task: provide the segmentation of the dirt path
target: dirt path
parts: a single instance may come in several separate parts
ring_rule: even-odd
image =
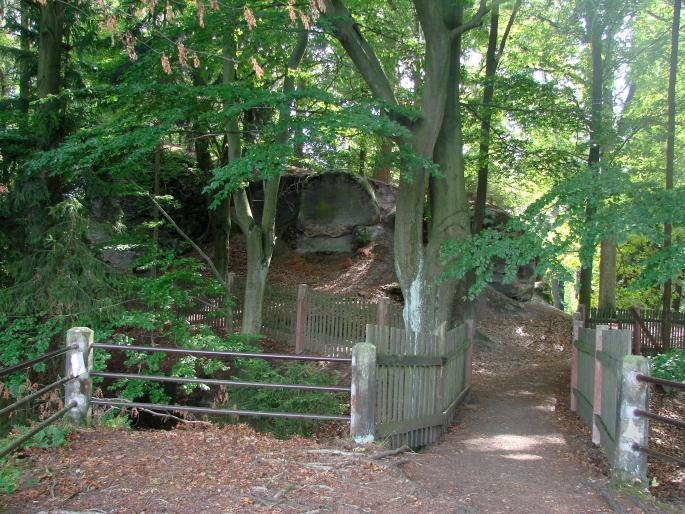
[[[593,487],[589,468],[573,460],[569,442],[555,415],[555,390],[565,367],[552,362],[525,364],[531,360],[516,347],[510,345],[495,352],[488,352],[480,358],[490,358],[489,368],[476,376],[470,404],[461,416],[459,426],[447,434],[441,443],[429,449],[407,467],[407,474],[431,492],[439,492],[456,497],[475,511],[488,513],[511,512],[543,513],[558,512],[568,513],[605,512],[610,510],[608,503]]]

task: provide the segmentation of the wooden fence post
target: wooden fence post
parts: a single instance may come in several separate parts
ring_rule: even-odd
[[[633,332],[634,336],[634,340],[633,353],[636,355],[641,355],[641,349],[642,329],[639,320],[641,318],[640,309],[636,307],[633,312],[634,324],[634,330]]]
[[[464,389],[471,387],[472,377],[472,368],[473,348],[475,336],[475,324],[473,319],[466,319],[465,323],[467,331],[468,344],[465,355],[464,364],[465,368],[464,383]]]
[[[225,323],[227,334],[230,335],[234,333],[234,311],[232,303],[233,302],[235,278],[236,276],[234,272],[229,272],[226,276],[226,297],[225,302],[226,306],[225,317]]]
[[[296,312],[296,318],[295,351],[296,354],[300,354],[304,351],[305,327],[305,320],[306,314],[305,307],[306,295],[308,286],[305,284],[300,284],[298,288],[298,292]]]
[[[572,348],[571,361],[571,380],[570,403],[570,410],[575,413],[577,409],[577,399],[575,395],[575,391],[578,386],[578,363],[579,357],[576,343],[579,339],[580,330],[583,324],[581,312],[577,312],[573,314]]]
[[[649,411],[649,384],[637,380],[637,374],[649,375],[649,360],[643,356],[628,355],[622,359],[622,370],[620,378],[620,393],[618,407],[618,426],[616,438],[616,449],[612,466],[612,474],[615,479],[626,481],[639,480],[645,484],[647,477],[647,458],[646,453],[635,449],[634,444],[643,447],[648,447],[649,419],[643,416],[636,416],[634,412],[638,409],[645,411]]]
[[[603,374],[602,363],[599,354],[603,349],[603,334],[609,327],[605,325],[598,325],[595,330],[596,339],[595,346],[594,381],[593,402],[592,437],[593,443],[600,445],[600,431],[597,425],[597,418],[601,417],[602,409],[602,396]]]
[[[69,350],[66,355],[66,377],[80,377],[79,379],[68,382],[65,386],[65,406],[74,400],[77,405],[69,411],[68,416],[76,423],[82,424],[89,422],[92,412],[90,403],[92,394],[92,384],[90,376],[93,366],[93,331],[85,327],[75,327],[67,330],[66,341],[67,346],[77,345],[76,349]]]
[[[381,297],[377,306],[377,326],[389,326],[389,299],[386,297]]]
[[[358,343],[353,347],[352,354],[351,401],[351,415],[350,434],[352,439],[357,443],[368,443],[374,441],[375,427],[376,381],[376,347],[370,343]]]

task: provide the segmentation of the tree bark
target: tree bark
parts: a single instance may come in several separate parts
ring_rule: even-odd
[[[602,309],[614,309],[616,302],[616,261],[617,249],[614,237],[610,236],[601,242],[600,247],[600,265],[599,286],[598,307]]]
[[[19,71],[19,109],[23,114],[27,115],[29,111],[30,95],[30,65],[29,58],[30,48],[29,25],[29,6],[26,0],[21,0],[20,6],[21,10],[20,17],[20,25],[21,29],[20,36],[20,47],[22,51],[22,55],[20,56],[18,65]],[[22,120],[22,128],[26,128],[29,119],[25,116]]]
[[[480,23],[488,10],[482,1],[476,14],[465,23],[463,19],[463,5],[446,0],[414,0],[416,15],[425,39],[425,77],[420,105],[421,115],[418,121],[400,120],[412,133],[405,143],[418,155],[439,165],[442,176],[429,177],[424,167],[402,167],[398,189],[394,241],[395,270],[405,301],[403,314],[406,328],[413,332],[431,332],[444,321],[452,325],[458,296],[455,281],[438,281],[444,270],[439,254],[442,244],[447,240],[464,238],[468,233],[468,206],[464,184],[463,154],[458,99],[460,46],[459,35]],[[333,34],[340,42],[361,76],[377,99],[393,104],[397,103],[388,79],[373,51],[341,0],[327,0],[325,13],[333,28]],[[424,218],[427,192],[429,199],[432,220],[424,239]]]
[[[381,145],[379,161],[379,165],[373,168],[373,179],[386,183],[390,183],[391,177],[390,178],[391,169],[388,163],[389,162],[393,147],[393,142],[384,137]]]
[[[665,184],[667,190],[673,189],[673,175],[675,140],[676,110],[676,87],[678,56],[678,50],[681,10],[681,0],[675,0],[673,14],[671,36],[671,47],[669,71],[668,98],[668,109]],[[669,350],[671,346],[671,324],[670,315],[672,292],[672,281],[670,278],[664,282],[662,305],[662,337],[664,350]],[[664,250],[668,250],[672,246],[671,224],[667,223],[664,226]]]
[[[274,177],[263,180],[264,194],[264,203],[261,220],[257,220],[253,213],[245,190],[235,191],[232,196],[236,214],[236,221],[246,239],[247,259],[247,272],[241,332],[245,334],[258,334],[262,327],[262,310],[265,287],[275,241],[275,223],[278,195],[280,187],[280,173]],[[287,96],[294,88],[294,79],[289,70],[297,69],[305,53],[308,42],[308,31],[301,27],[297,42],[289,58],[283,85],[283,91]],[[287,102],[279,111],[279,122],[285,127],[278,137],[278,144],[285,144],[288,140],[288,121],[290,117],[291,102]],[[237,140],[232,144],[229,140],[229,152],[232,146],[238,147],[239,143],[237,119],[231,132],[235,133]],[[236,80],[233,72],[232,80]]]
[[[56,98],[50,98],[60,93],[61,79],[62,39],[63,39],[66,2],[49,0],[40,9],[39,40],[37,82],[37,97],[43,101],[37,106],[37,117],[36,130],[40,146],[44,149],[55,148],[59,143],[61,138],[60,121],[61,102]]]
[[[601,137],[604,83],[603,78],[602,29],[603,25],[598,20],[599,15],[592,2],[588,2],[586,17],[587,27],[591,49],[592,65],[591,90],[590,149],[588,159],[588,166],[599,173],[598,168],[600,164],[601,149],[600,145]],[[584,305],[588,310],[591,306],[592,292],[592,278],[594,247],[589,249],[589,261],[581,264],[579,299],[579,304]],[[587,215],[588,219],[594,214],[588,209]]]

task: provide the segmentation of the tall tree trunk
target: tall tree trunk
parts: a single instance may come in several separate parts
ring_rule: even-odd
[[[489,160],[490,133],[492,114],[491,105],[494,93],[494,82],[497,64],[496,55],[498,36],[499,6],[495,6],[491,13],[490,31],[486,56],[486,65],[485,84],[483,94],[483,102],[478,161],[479,165],[477,189],[474,210],[473,233],[477,234],[482,230],[484,218],[487,193],[487,187]]]
[[[594,168],[597,173],[600,162],[601,150],[600,144],[602,125],[603,93],[604,89],[603,82],[602,28],[598,18],[599,14],[593,3],[588,1],[586,21],[588,25],[588,32],[591,49],[592,65],[591,90],[590,149],[588,159],[589,168]],[[581,263],[579,303],[589,309],[591,305],[592,293],[592,279],[594,248],[587,248],[589,256],[588,262]],[[587,218],[592,217],[593,213],[588,209]]]
[[[491,12],[489,39],[486,54],[486,65],[485,84],[483,92],[483,106],[482,111],[478,163],[479,167],[476,197],[474,208],[474,217],[472,231],[475,234],[479,233],[483,227],[487,197],[487,186],[489,171],[489,161],[490,139],[492,116],[492,104],[494,93],[494,82],[498,64],[505,47],[507,39],[523,0],[517,0],[515,4],[500,43],[498,44],[499,4],[494,5]]]
[[[614,237],[610,236],[601,241],[600,246],[600,263],[599,284],[598,307],[602,309],[614,309],[616,302],[616,287],[617,281],[616,272],[617,274],[616,263],[617,249]]]
[[[377,166],[373,170],[373,179],[386,183],[390,183],[390,174],[391,170],[389,164],[393,147],[393,142],[384,137],[381,144],[379,161]]]
[[[27,115],[29,111],[30,95],[30,56],[29,15],[29,6],[27,0],[21,0],[20,27],[21,27],[20,38],[20,46],[22,53],[19,59],[18,67],[19,69],[19,107],[21,113]],[[28,121],[28,116],[22,117],[22,128],[26,128]]]
[[[255,334],[260,332],[262,327],[262,311],[265,287],[275,241],[275,223],[278,195],[280,187],[280,175],[263,181],[264,195],[264,204],[260,221],[253,214],[245,189],[236,192],[232,195],[235,208],[237,223],[246,239],[247,251],[247,270],[246,287],[243,308],[243,316],[241,332],[247,334]],[[298,68],[306,50],[308,39],[308,31],[302,27],[299,32],[298,39],[288,61],[282,90],[287,96],[294,88],[294,79],[290,72]],[[288,140],[288,124],[292,103],[288,102],[279,109],[279,121],[285,128],[278,137],[278,144],[285,144]],[[235,134],[238,128],[236,119]]]
[[[44,149],[55,148],[59,143],[61,138],[60,121],[61,102],[56,98],[50,98],[60,93],[61,79],[62,39],[63,39],[66,2],[54,0],[48,0],[40,9],[41,13],[39,31],[38,65],[37,76],[37,97],[43,101],[37,106],[37,118],[36,129],[40,146]]]
[[[676,108],[676,85],[678,58],[678,51],[681,9],[681,0],[675,0],[674,5],[671,35],[671,46],[668,91],[668,109],[666,158],[665,185],[667,190],[673,189],[673,175],[675,140]],[[670,277],[664,284],[662,303],[662,334],[664,350],[669,350],[671,346],[671,324],[670,315],[672,291],[672,281]],[[671,225],[667,222],[664,226],[664,249],[668,250],[671,246]]]
[[[488,10],[485,2],[481,2],[477,13],[467,22],[463,22],[463,2],[455,3],[449,0],[414,0],[416,15],[425,38],[425,63],[420,118],[415,122],[399,119],[412,133],[407,142],[417,155],[439,164],[443,176],[430,178],[424,167],[402,168],[398,190],[394,242],[395,270],[405,301],[403,314],[406,328],[414,332],[430,332],[444,322],[452,323],[458,296],[454,281],[438,281],[444,270],[439,254],[443,242],[452,239],[460,239],[468,235],[468,206],[465,193],[458,98],[459,76],[459,38],[461,34],[479,25]],[[325,0],[325,15],[331,24],[333,33],[345,50],[374,96],[383,102],[397,104],[390,82],[377,57],[341,0]],[[429,201],[432,217],[424,240],[424,219],[427,189],[430,181]]]

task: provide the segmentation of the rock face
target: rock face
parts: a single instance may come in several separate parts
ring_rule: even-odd
[[[355,227],[377,225],[380,221],[380,211],[373,189],[364,179],[345,172],[330,172],[312,176],[306,180],[302,186],[299,203],[300,207],[297,222],[299,234],[297,248],[302,253],[339,251],[348,252],[354,251],[355,241],[353,234]]]
[[[492,283],[490,283],[492,287],[510,298],[523,302],[530,301],[534,293],[536,276],[534,263],[530,263],[524,266],[520,266],[513,280],[507,284],[503,283],[505,262],[499,259],[495,264]]]

